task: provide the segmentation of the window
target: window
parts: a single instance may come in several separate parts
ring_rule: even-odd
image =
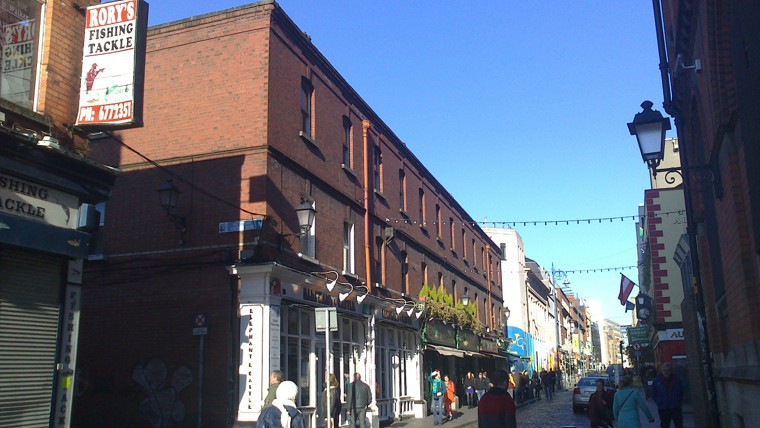
[[[464,228],[462,228],[461,231],[462,251],[462,255],[463,259],[467,259],[466,237],[466,232]]]
[[[444,288],[443,275],[441,272],[438,272],[438,286],[441,290],[442,289]]]
[[[476,268],[477,266],[477,261],[476,242],[474,238],[472,240],[472,259],[473,257],[472,264],[473,268]]]
[[[302,122],[301,124],[302,130],[306,137],[312,138],[312,113],[313,91],[313,87],[309,81],[304,78],[302,81],[301,90],[300,105],[302,116]]]
[[[487,264],[485,255],[485,251],[483,247],[481,247],[481,258],[482,268],[485,273],[487,266]]]
[[[424,226],[426,221],[425,204],[425,196],[424,189],[419,189],[419,222],[421,226]]]
[[[307,231],[301,235],[301,249],[300,251],[302,255],[312,258],[316,258],[315,247],[315,233],[317,225],[316,217],[313,221],[312,227]],[[316,210],[314,201],[311,201],[312,207]]]
[[[439,204],[436,204],[435,211],[436,209],[436,237],[440,239],[442,236],[442,224],[441,209]]]
[[[406,191],[406,180],[405,173],[402,168],[399,171],[399,207],[400,211],[406,212],[407,208]]]
[[[0,17],[0,24],[3,29],[3,47],[4,51],[3,60],[3,66],[0,70],[0,98],[30,110],[33,108],[35,74],[37,71],[40,30],[44,24],[39,19],[44,2],[36,0],[18,0],[13,2],[3,2],[2,13]],[[103,79],[103,73],[96,81],[94,75],[90,81],[89,74],[85,81],[89,93],[94,81],[104,92],[107,85],[98,85]],[[92,68],[96,74],[104,71],[93,64]],[[85,65],[90,69],[90,63]]]
[[[342,161],[344,168],[353,169],[352,155],[353,141],[353,129],[351,121],[348,117],[344,116],[343,121],[344,134],[343,147]]]
[[[343,272],[355,273],[354,246],[354,223],[344,222],[343,239]]]
[[[451,246],[450,247],[452,251],[455,250],[456,245],[455,238],[455,227],[454,220],[453,218],[449,218],[449,234]]]
[[[452,280],[451,285],[452,283],[452,294],[454,302],[455,308],[458,303],[459,299],[459,297],[456,286],[456,280]]]
[[[385,252],[384,254],[385,247],[383,239],[380,237],[376,238],[375,247],[377,250],[375,262],[375,271],[377,276],[377,280],[382,284],[386,284],[385,279],[385,274],[384,267],[385,265],[384,260]]]
[[[501,260],[506,260],[506,243],[502,243],[501,242],[500,247],[502,253],[501,257]]]
[[[409,271],[408,256],[406,252],[402,251],[401,254],[401,292],[405,294],[409,293],[408,287],[409,279]]]
[[[383,175],[382,172],[382,155],[381,151],[379,147],[374,147],[374,172],[373,170],[374,177],[374,190],[378,192],[382,193],[383,189],[382,182]]]
[[[428,284],[428,270],[427,266],[425,262],[422,262],[421,265],[421,272],[422,276],[423,284]]]

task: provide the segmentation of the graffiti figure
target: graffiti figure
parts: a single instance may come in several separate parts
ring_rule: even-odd
[[[153,428],[165,428],[185,419],[185,406],[178,398],[180,392],[192,383],[193,377],[190,368],[183,366],[176,369],[172,376],[170,386],[165,385],[168,375],[168,371],[164,362],[157,359],[152,359],[144,367],[139,365],[134,368],[131,378],[141,386],[146,397],[139,405],[139,413],[147,418]]]
[[[95,79],[99,73],[103,72],[104,68],[97,69],[97,63],[93,63],[90,70],[87,73],[85,81],[86,85],[86,93],[89,93],[93,86]]]

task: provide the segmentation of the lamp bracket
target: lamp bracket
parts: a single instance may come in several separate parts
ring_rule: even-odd
[[[167,212],[168,216],[172,222],[182,233],[186,232],[187,227],[186,218],[182,216],[179,216],[168,211]]]
[[[694,178],[697,184],[702,186],[710,182],[713,184],[713,189],[717,198],[721,199],[723,195],[722,183],[718,169],[715,164],[708,164],[704,165],[691,165],[685,168],[687,172],[692,173],[689,178]],[[665,173],[665,182],[668,184],[674,184],[676,180],[676,176],[680,177],[683,183],[683,167],[678,167],[658,168],[659,160],[648,161],[649,168],[652,172],[652,176],[656,177],[658,173]]]

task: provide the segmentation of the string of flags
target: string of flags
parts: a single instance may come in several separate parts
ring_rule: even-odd
[[[592,224],[609,223],[620,221],[631,220],[636,221],[642,218],[639,216],[636,215],[632,216],[620,216],[578,219],[546,220],[499,221],[493,221],[485,220],[478,222],[440,222],[441,225],[469,226],[492,227],[513,228],[519,226],[551,226]],[[424,226],[430,224],[434,226],[438,225],[438,221],[420,221],[407,218],[385,218],[386,223],[407,224],[420,224]],[[668,217],[672,215],[682,216],[685,214],[684,210],[673,211],[657,213],[649,213],[648,217]]]
[[[601,268],[582,269],[570,270],[564,270],[563,272],[567,274],[576,273],[574,274],[589,273],[603,272],[623,270],[636,269],[638,266],[632,265],[630,266],[609,267]]]

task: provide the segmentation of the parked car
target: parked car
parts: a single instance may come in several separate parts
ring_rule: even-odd
[[[574,412],[579,412],[588,408],[589,398],[596,390],[596,382],[600,379],[604,381],[605,390],[615,390],[608,376],[599,376],[597,377],[582,377],[575,386],[573,393],[573,399],[572,403]]]

